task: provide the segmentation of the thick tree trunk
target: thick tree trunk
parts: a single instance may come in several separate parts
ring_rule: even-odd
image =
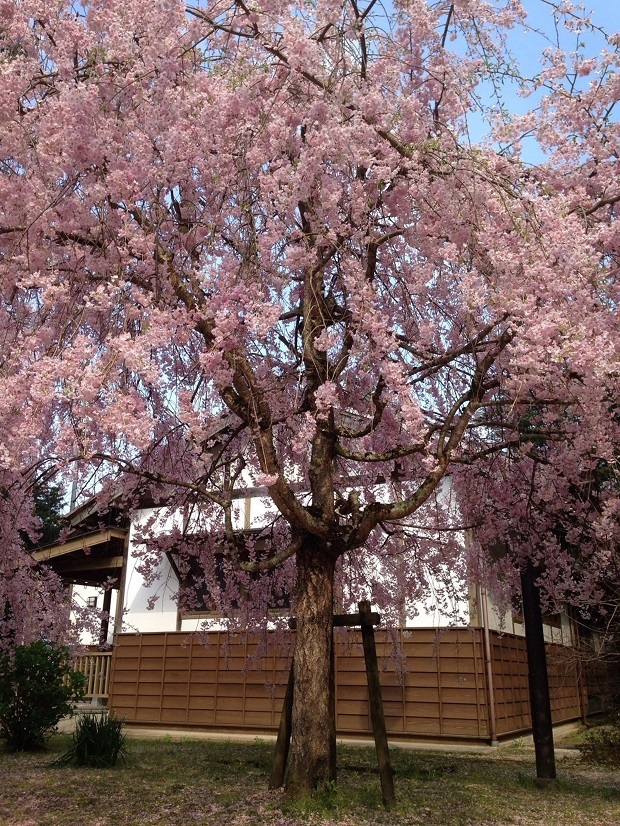
[[[333,688],[330,684],[331,659],[333,642],[333,584],[335,561],[326,543],[310,536],[297,554],[297,629],[293,664],[294,672],[294,691],[290,761],[285,790],[290,797],[313,793],[318,786],[335,779],[331,706]]]

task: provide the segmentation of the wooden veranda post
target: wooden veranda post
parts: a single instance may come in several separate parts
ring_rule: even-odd
[[[384,805],[388,807],[395,803],[395,795],[392,770],[388,745],[380,683],[373,624],[369,601],[360,601],[358,605],[367,678],[371,719],[376,748],[382,793]]]
[[[108,587],[104,592],[104,596],[102,609],[103,617],[100,628],[99,637],[99,644],[100,648],[105,649],[107,642],[109,627],[110,612],[111,606],[112,589]]]

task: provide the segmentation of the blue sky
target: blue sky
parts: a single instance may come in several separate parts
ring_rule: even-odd
[[[592,23],[601,27],[608,34],[620,32],[620,0],[590,0],[583,3],[586,12],[592,11]],[[554,35],[551,13],[551,4],[541,0],[522,0],[528,15],[527,24],[548,34],[549,38],[547,45],[551,45]],[[545,44],[544,40],[531,33],[529,34],[515,32],[513,39],[513,48],[529,67],[535,68],[541,50]],[[604,38],[595,32],[584,30],[579,38],[575,35],[571,37],[565,34],[564,43],[566,50],[574,49],[578,39],[585,44],[586,52],[598,53],[605,45]]]
[[[593,12],[593,22],[601,26],[611,32],[616,32],[620,30],[620,3],[616,0],[583,0],[582,3],[586,12]],[[523,4],[525,8],[532,20],[538,20],[548,16],[549,6],[541,0],[523,0]]]
[[[553,24],[551,3],[544,0],[522,0],[528,16],[526,25],[537,31],[519,28],[512,31],[509,38],[509,47],[523,76],[533,77],[541,70],[540,62],[542,50],[555,45],[555,30]],[[608,34],[620,32],[620,0],[590,0],[583,3],[585,10],[593,13],[592,25],[599,26]],[[585,54],[591,56],[598,54],[606,47],[605,38],[598,32],[585,29],[581,34],[563,32],[561,45],[568,54],[581,45]],[[542,91],[523,98],[517,94],[518,83],[505,82],[501,87],[502,101],[509,112],[524,113],[535,108]],[[487,131],[487,127],[474,113],[468,117],[470,139],[474,142],[480,140]],[[544,158],[533,138],[523,142],[524,158],[532,164]],[[480,91],[484,104],[491,104],[492,90],[490,84],[484,84]],[[484,97],[488,90],[488,99]]]

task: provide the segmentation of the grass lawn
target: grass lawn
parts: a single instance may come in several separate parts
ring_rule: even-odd
[[[0,826],[181,826],[230,824],[236,826],[292,826],[301,822],[321,826],[362,826],[369,824],[451,826],[504,824],[566,826],[609,826],[620,823],[620,771],[595,770],[573,758],[558,762],[560,780],[554,787],[539,789],[534,786],[533,750],[525,747],[505,748],[486,754],[469,755],[391,749],[398,801],[395,811],[386,812],[382,806],[374,752],[367,748],[339,747],[339,787],[325,790],[314,801],[287,805],[280,793],[265,790],[274,746],[258,741],[250,744],[203,740],[129,739],[127,763],[112,770],[53,768],[48,763],[68,748],[69,736],[52,737],[48,751],[34,754],[12,754],[0,750]]]

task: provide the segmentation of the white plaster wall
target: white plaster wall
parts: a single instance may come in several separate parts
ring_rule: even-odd
[[[174,631],[177,627],[177,607],[175,597],[178,585],[175,575],[166,558],[160,559],[157,571],[158,576],[151,586],[146,586],[143,575],[135,569],[139,562],[139,548],[136,537],[136,529],[145,524],[157,511],[152,508],[139,511],[130,528],[129,545],[124,601],[123,630],[140,632],[157,631]],[[464,584],[461,597],[453,600],[447,611],[437,608],[432,594],[433,586],[431,582],[428,599],[407,612],[406,622],[408,627],[432,627],[439,628],[454,624],[467,625],[470,620],[469,596],[467,588]],[[233,525],[236,530],[262,527],[273,512],[273,506],[266,496],[255,495],[238,499],[233,510]],[[180,512],[171,516],[162,508],[161,530],[169,530],[175,523],[180,526],[183,517]],[[198,618],[184,618],[181,623],[181,631],[197,631],[203,621]],[[192,518],[197,528],[201,521],[200,512],[195,512]],[[446,490],[442,491],[442,495],[449,495],[450,487],[446,482]],[[155,597],[153,608],[149,609],[150,600]],[[384,493],[379,485],[376,493]],[[191,520],[189,526],[191,532],[192,526]]]
[[[464,588],[463,598],[452,600],[450,608],[448,612],[443,611],[433,605],[430,601],[425,604],[418,604],[416,607],[418,612],[415,615],[407,614],[406,623],[406,627],[411,628],[419,628],[423,627],[442,628],[452,625],[457,625],[461,626],[470,624],[470,607]]]
[[[547,643],[552,643],[569,646],[572,644],[572,636],[569,617],[564,613],[560,613],[560,627],[554,624],[549,624],[543,619],[543,630],[544,638]],[[513,622],[513,633],[521,636],[525,636],[525,628],[523,623]]]
[[[163,509],[142,509],[134,516],[129,533],[127,566],[125,580],[122,626],[122,632],[152,632],[173,631],[177,630],[177,610],[176,595],[179,581],[165,556],[161,555],[155,569],[156,577],[151,584],[147,584],[143,575],[138,569],[141,561],[140,554],[141,547],[137,537],[138,530],[159,512],[161,516],[160,527],[163,532],[175,526],[180,527],[183,517],[181,512],[170,514]],[[240,498],[233,510],[233,525],[236,530],[264,525],[267,510],[262,497]],[[194,617],[182,620],[181,631],[194,631],[199,629],[202,621]],[[200,520],[199,515],[193,515],[197,525]]]
[[[518,630],[518,623],[514,622],[512,613],[509,611],[500,611],[491,598],[483,594],[481,598],[486,600],[487,622],[489,629],[497,631],[501,633],[512,633],[522,635],[522,631]],[[476,624],[480,626],[483,624],[480,606],[476,606],[475,619]]]
[[[89,598],[94,596],[97,600],[95,611],[101,611],[103,607],[105,593],[103,589],[92,586],[76,585],[72,585],[72,597],[79,607],[87,607]],[[110,645],[113,639],[114,625],[114,620],[117,604],[118,590],[113,589],[111,597],[110,618],[108,628],[108,636],[107,641]],[[80,643],[83,645],[99,645],[99,631],[91,632],[83,630],[80,633]]]
[[[123,632],[148,632],[175,631],[177,624],[177,605],[174,597],[178,587],[177,579],[167,559],[162,555],[154,570],[156,577],[150,586],[146,584],[144,577],[136,568],[140,565],[140,545],[136,536],[137,530],[145,524],[157,511],[153,509],[143,509],[133,518],[129,533],[127,563],[124,592],[122,626]],[[171,529],[177,516],[173,517],[166,516],[161,519],[161,530]]]
[[[160,558],[157,570],[158,577],[151,586],[146,586],[143,576],[135,569],[139,562],[136,528],[142,525],[158,511],[152,509],[145,509],[138,512],[130,529],[129,546],[124,599],[123,630],[140,632],[155,631],[174,631],[177,627],[177,607],[175,599],[178,584],[174,573],[165,557]],[[455,597],[447,610],[438,608],[432,595],[433,587],[431,582],[427,599],[406,611],[406,627],[430,627],[439,628],[457,624],[463,626],[475,621],[475,613],[471,610],[468,586],[463,582],[461,594]],[[261,527],[266,521],[272,507],[270,500],[265,496],[255,495],[238,499],[233,510],[233,523],[236,530]],[[498,612],[490,605],[489,622],[491,628],[518,633],[518,629],[513,629],[512,618],[507,616],[503,625]],[[170,529],[175,522],[180,526],[183,517],[180,512],[171,516],[162,508],[161,530]],[[202,620],[198,618],[184,618],[181,624],[182,631],[194,631],[200,628]],[[440,491],[440,496],[447,499],[451,493],[450,480],[445,480]],[[201,521],[199,512],[195,512],[193,518],[197,526]],[[149,601],[155,597],[153,608],[149,610]],[[378,485],[377,493],[383,493]]]
[[[509,633],[525,637],[525,627],[523,623],[516,620],[510,611],[501,613],[491,599],[487,597],[487,606],[488,628],[503,633]],[[551,624],[543,619],[543,634],[546,642],[570,646],[573,640],[570,619],[566,612],[561,612],[559,617],[560,621],[560,628],[555,624]],[[482,626],[482,617],[480,606],[476,604],[472,613],[472,621],[474,625]]]

